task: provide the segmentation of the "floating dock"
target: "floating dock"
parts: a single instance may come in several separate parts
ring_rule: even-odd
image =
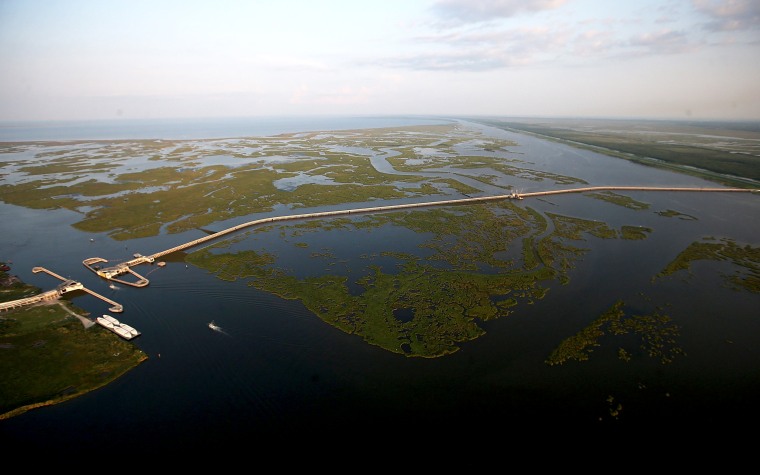
[[[96,322],[105,328],[115,333],[125,339],[130,340],[140,335],[141,333],[132,327],[126,324],[120,322],[112,316],[104,314],[102,317],[97,317]]]

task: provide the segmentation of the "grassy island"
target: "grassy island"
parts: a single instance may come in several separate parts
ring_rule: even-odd
[[[146,360],[147,356],[133,344],[122,339],[86,318],[85,312],[62,299],[51,303],[34,305],[0,313],[0,419],[11,417],[34,408],[63,402],[104,386]],[[40,289],[27,285],[3,272],[0,279],[11,284],[0,286],[0,301],[4,302],[38,294]]]

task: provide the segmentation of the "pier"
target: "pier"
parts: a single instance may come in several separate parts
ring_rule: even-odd
[[[339,210],[272,217],[246,222],[148,256],[136,254],[134,259],[109,267],[102,268],[97,264],[109,262],[101,257],[86,258],[83,263],[86,267],[104,279],[115,281],[121,284],[136,287],[143,287],[149,285],[149,280],[131,269],[131,267],[145,263],[152,263],[162,256],[187,249],[241,230],[253,226],[281,221],[329,217],[343,215],[391,211],[405,209],[438,206],[471,204],[508,199],[519,200],[526,198],[569,193],[581,193],[595,191],[650,191],[673,192],[746,192],[759,193],[759,189],[730,188],[651,187],[622,186],[599,186],[526,193],[513,192],[509,194],[480,197],[472,197],[448,200]],[[131,282],[118,278],[125,274],[131,274],[138,280]]]
[[[110,267],[102,268],[97,264],[108,262],[107,260],[99,257],[85,259],[83,263],[88,269],[94,272],[99,276],[105,279],[120,283],[124,285],[128,285],[136,287],[143,287],[148,285],[149,281],[131,269],[131,267],[145,262],[153,263],[153,258],[139,257]],[[132,275],[138,280],[132,282],[124,280],[118,277],[128,273]]]

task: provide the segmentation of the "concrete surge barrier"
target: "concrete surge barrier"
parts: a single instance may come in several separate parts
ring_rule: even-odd
[[[240,230],[249,227],[261,224],[279,221],[327,217],[341,215],[389,211],[403,209],[434,206],[471,204],[481,202],[510,199],[520,199],[532,197],[566,193],[580,193],[592,191],[683,191],[698,192],[756,192],[760,190],[739,188],[695,188],[673,187],[647,187],[625,186],[600,186],[527,193],[514,193],[503,195],[446,200],[431,202],[413,203],[331,211],[264,218],[240,224],[235,226],[181,245],[154,254],[150,257],[155,259],[168,254],[186,249]]]

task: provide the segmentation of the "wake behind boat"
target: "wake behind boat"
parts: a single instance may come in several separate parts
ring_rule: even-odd
[[[229,336],[230,335],[226,332],[218,325],[212,320],[208,325],[211,329],[219,333]]]

